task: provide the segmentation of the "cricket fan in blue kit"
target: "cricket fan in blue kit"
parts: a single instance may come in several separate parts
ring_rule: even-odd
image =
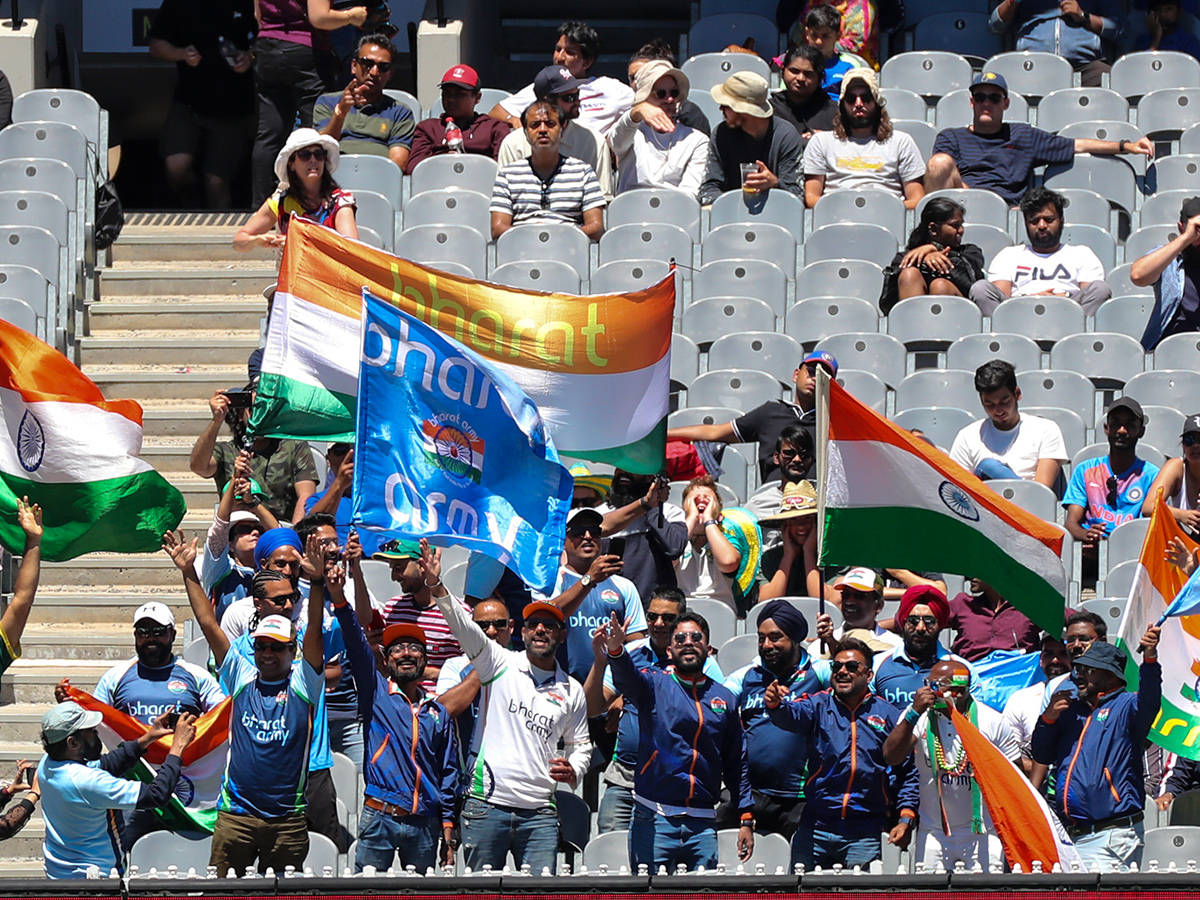
[[[738,840],[738,859],[750,859],[754,844],[753,802],[750,787],[746,741],[733,694],[703,672],[709,653],[708,623],[698,614],[686,613],[677,620],[668,653],[674,665],[665,669],[652,666],[638,668],[625,649],[625,626],[614,613],[607,624],[598,630],[604,635],[616,689],[635,704],[639,712],[640,739],[634,789],[636,805],[628,838],[631,865],[648,864],[654,872],[663,865],[671,872],[682,862],[690,871],[702,865],[712,870],[719,862],[715,817],[722,781],[736,801],[741,818]]]
[[[910,841],[919,808],[919,774],[910,753],[901,765],[890,768],[884,760],[883,745],[901,715],[895,707],[869,691],[874,653],[865,643],[852,637],[839,642],[831,666],[831,690],[800,698],[787,697],[783,686],[774,681],[763,695],[770,718],[779,728],[798,732],[807,738],[807,766],[806,803],[792,842],[792,861],[807,867],[866,866],[881,856],[880,833],[888,832],[888,842],[905,849]]]

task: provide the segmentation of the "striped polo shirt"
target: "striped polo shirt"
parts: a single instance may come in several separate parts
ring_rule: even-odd
[[[534,221],[582,225],[584,211],[605,206],[605,200],[595,173],[587,163],[573,157],[559,156],[559,165],[546,182],[534,171],[531,159],[527,158],[505,165],[498,171],[489,211],[512,214],[514,223]]]

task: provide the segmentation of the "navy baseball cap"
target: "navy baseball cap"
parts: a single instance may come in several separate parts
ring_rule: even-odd
[[[578,89],[584,82],[574,77],[566,67],[552,65],[544,68],[536,75],[533,84],[535,96],[541,99]]]
[[[1007,82],[1003,75],[995,72],[985,70],[976,76],[971,85],[972,89],[978,86],[991,86],[999,88],[1007,97],[1008,93]]]
[[[831,377],[836,376],[838,369],[838,363],[835,356],[827,351],[814,351],[804,357],[801,364],[805,365],[811,362],[821,363],[829,370]]]

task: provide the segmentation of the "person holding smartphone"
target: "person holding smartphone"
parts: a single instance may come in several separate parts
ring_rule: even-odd
[[[626,541],[622,556],[622,576],[632,581],[641,597],[647,597],[660,585],[674,586],[678,583],[673,563],[683,555],[688,539],[686,516],[680,507],[668,502],[669,483],[663,475],[636,474],[618,468],[614,473],[610,490],[605,502],[595,508],[603,517],[602,535],[609,538],[624,537]]]

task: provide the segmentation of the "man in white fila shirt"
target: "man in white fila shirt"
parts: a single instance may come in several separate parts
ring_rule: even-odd
[[[572,789],[585,774],[591,755],[583,687],[556,664],[556,651],[565,638],[564,612],[551,603],[533,602],[523,608],[525,651],[511,651],[492,641],[440,582],[440,553],[421,540],[422,563],[433,598],[482,682],[479,715],[472,738],[473,770],[465,774],[467,787],[460,822],[466,865],[479,872],[485,865],[501,871],[511,850],[516,866],[530,865],[532,873],[554,872],[559,834],[553,796],[560,783]]]

